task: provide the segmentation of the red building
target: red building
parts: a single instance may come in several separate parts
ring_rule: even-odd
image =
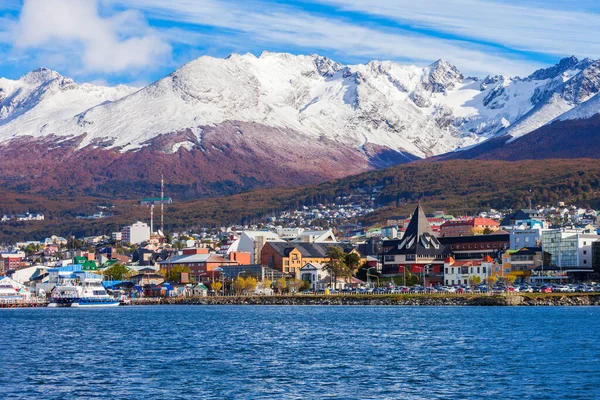
[[[494,232],[500,229],[499,223],[492,219],[488,218],[481,218],[478,217],[474,218],[447,221],[442,224],[440,228],[440,237],[457,236],[461,236],[480,235]]]

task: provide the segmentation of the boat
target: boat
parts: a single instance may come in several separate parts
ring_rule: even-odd
[[[102,277],[98,275],[87,272],[75,272],[59,276],[58,282],[51,294],[51,300],[47,307],[73,307],[77,308],[98,307],[113,307],[121,305],[119,299],[109,295],[102,284]]]

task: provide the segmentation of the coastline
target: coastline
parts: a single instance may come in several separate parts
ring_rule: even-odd
[[[600,293],[588,294],[574,293],[534,294],[522,294],[480,295],[476,294],[470,295],[383,295],[379,296],[347,295],[336,296],[328,295],[318,296],[310,295],[288,296],[225,296],[203,297],[165,298],[151,298],[135,299],[131,304],[135,306],[152,305],[292,305],[344,305],[367,306],[371,305],[390,306],[400,305],[405,306],[600,306]]]

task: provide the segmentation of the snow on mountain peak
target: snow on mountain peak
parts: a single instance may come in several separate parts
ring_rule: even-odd
[[[203,127],[237,121],[296,132],[311,141],[323,137],[358,149],[370,144],[425,157],[476,144],[498,134],[520,135],[532,131],[594,95],[600,88],[600,63],[570,57],[549,68],[538,70],[525,79],[491,75],[482,80],[466,79],[455,66],[441,59],[425,67],[403,65],[389,61],[372,61],[366,64],[346,65],[316,54],[297,55],[264,51],[258,58],[252,54],[233,54],[224,59],[204,56],[190,62],[167,76],[139,90],[127,87],[106,88],[87,84],[79,85],[53,71],[42,69],[34,71],[17,81],[0,80],[0,141],[6,141],[16,136],[30,135],[36,137],[51,134],[69,137],[86,135],[80,146],[106,141],[123,151],[140,149],[160,135],[196,131],[193,143],[201,143]],[[42,91],[34,90],[35,83],[54,82]],[[172,148],[189,148],[193,144],[185,143]]]
[[[61,77],[61,76],[58,72],[48,69],[44,67],[41,67],[28,73],[22,76],[19,80],[26,83],[30,85],[37,85],[48,82]]]

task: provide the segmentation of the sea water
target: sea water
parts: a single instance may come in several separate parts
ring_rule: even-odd
[[[595,399],[600,398],[600,307],[419,307],[333,306],[143,306],[106,309],[0,309],[0,398],[63,399],[207,399],[260,399],[433,399],[437,398],[494,399]]]

